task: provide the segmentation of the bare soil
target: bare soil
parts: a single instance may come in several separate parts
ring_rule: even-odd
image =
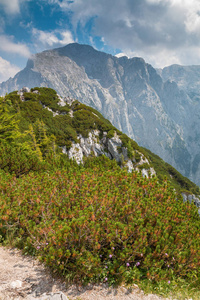
[[[22,255],[20,251],[16,249],[9,249],[4,247],[0,247],[0,300],[7,300],[36,299],[44,293],[62,291],[67,296],[69,300],[142,300],[158,300],[165,299],[152,294],[146,295],[135,285],[130,289],[124,287],[114,288],[109,288],[106,284],[98,285],[92,285],[85,287],[79,287],[75,285],[68,287],[61,281],[53,278],[44,266],[32,257]]]

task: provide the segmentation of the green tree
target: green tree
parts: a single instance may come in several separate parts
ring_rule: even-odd
[[[29,130],[26,131],[26,147],[30,150],[32,149],[39,159],[41,160],[46,157],[50,155],[56,157],[56,151],[57,149],[55,141],[55,136],[53,135],[48,136],[47,134],[47,130],[46,126],[43,121],[37,120],[33,125],[29,124]]]
[[[8,106],[4,103],[4,98],[0,98],[0,139],[6,140],[10,142],[15,140],[21,136],[18,126],[18,122],[17,115],[15,114],[10,113]]]
[[[25,135],[29,138],[24,144],[24,147],[28,150],[34,152],[39,159],[42,160],[42,153],[39,146],[33,126],[30,123],[29,128],[29,129],[30,130],[26,131]]]

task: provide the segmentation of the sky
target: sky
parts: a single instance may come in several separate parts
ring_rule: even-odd
[[[19,71],[25,67],[28,58],[35,53],[54,48],[61,47],[74,42],[91,45],[96,49],[102,51],[118,56],[139,57],[144,58],[146,62],[152,64],[153,67],[160,68],[173,64],[192,65],[200,65],[200,0],[70,0],[0,0],[0,82],[4,81],[13,76]]]

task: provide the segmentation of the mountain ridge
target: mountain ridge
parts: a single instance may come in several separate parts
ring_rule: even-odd
[[[54,89],[61,95],[67,95],[72,98],[78,99],[83,103],[91,106],[99,111],[119,129],[135,140],[142,146],[147,148],[161,157],[180,171],[184,175],[200,185],[200,172],[198,167],[194,169],[194,165],[200,164],[199,155],[199,141],[194,137],[198,136],[198,112],[200,109],[199,105],[194,105],[193,101],[186,92],[179,88],[177,84],[169,80],[164,81],[154,68],[148,64],[141,58],[135,58],[129,59],[125,57],[118,58],[106,53],[98,51],[87,45],[80,45],[75,43],[59,48],[42,52],[34,55],[28,62],[26,68],[17,74],[14,79],[10,79],[0,85],[0,93],[4,93],[12,90],[17,90],[24,86],[46,86]],[[191,143],[193,147],[191,150]]]
[[[5,96],[3,102],[5,106],[8,105],[14,115],[18,118],[19,124],[19,130],[26,135],[21,142],[32,144],[31,149],[41,158],[46,156],[53,146],[53,152],[62,153],[79,164],[84,164],[88,158],[103,156],[116,161],[121,168],[126,168],[128,172],[137,171],[142,173],[142,176],[148,178],[156,175],[161,182],[166,177],[170,181],[179,194],[183,193],[186,197],[192,194],[199,195],[200,191],[198,187],[180,174],[175,169],[149,150],[141,147],[133,140],[116,128],[96,110],[91,107],[85,105],[75,99],[59,96],[52,88],[42,88],[36,87],[31,89],[25,87],[19,91],[15,91]],[[1,166],[7,166],[9,169],[9,163],[3,161],[3,156]],[[23,174],[23,168],[19,167],[18,176]]]

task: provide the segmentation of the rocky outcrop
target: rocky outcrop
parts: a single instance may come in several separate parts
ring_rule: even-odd
[[[63,153],[67,154],[70,159],[74,159],[78,164],[84,163],[84,157],[104,155],[111,159],[115,159],[121,166],[127,168],[128,172],[132,172],[134,170],[141,171],[143,176],[149,177],[156,174],[154,169],[150,165],[146,157],[142,154],[137,151],[140,155],[140,161],[136,163],[134,156],[130,159],[128,156],[127,148],[122,146],[122,142],[119,136],[115,132],[113,137],[109,138],[108,139],[106,131],[105,133],[104,131],[103,138],[100,139],[100,133],[97,129],[89,132],[87,139],[81,135],[78,135],[79,144],[72,142],[72,145],[68,151],[65,146],[63,149]],[[145,163],[145,168],[142,168],[142,167]],[[146,168],[147,165],[149,165],[149,168]]]
[[[136,150],[132,152],[138,155],[139,153],[140,160],[136,162],[135,156],[133,154],[131,158],[128,155],[128,148],[124,147],[122,141],[116,132],[113,133],[113,137],[108,137],[108,132],[101,132],[98,130],[92,130],[88,133],[88,137],[83,137],[80,133],[77,137],[78,143],[71,140],[71,146],[68,150],[65,145],[62,148],[62,152],[68,155],[69,158],[75,160],[79,164],[84,162],[84,157],[105,155],[110,159],[114,159],[118,162],[121,167],[127,168],[128,172],[132,172],[132,170],[141,171],[143,176],[149,177],[156,174],[154,169],[150,166],[149,162],[145,156],[141,153]],[[70,108],[69,114],[73,119],[73,109],[72,105],[75,100],[68,97],[62,97],[58,94],[57,96],[59,100],[58,105],[63,106],[68,104]],[[20,95],[20,99],[25,102],[25,97],[24,93],[33,93],[37,94],[41,93],[37,90],[31,91],[28,87],[24,87],[16,94]],[[58,111],[56,112],[40,102],[43,108],[48,110],[52,113],[54,117],[62,113]],[[91,113],[99,118],[99,116],[93,112]],[[142,166],[146,166],[143,168]]]
[[[0,94],[4,94],[11,91],[22,88],[24,85],[28,87],[41,86],[54,88],[63,98],[67,96],[71,99],[77,99],[85,104],[93,107],[101,112],[105,117],[111,121],[113,125],[131,137],[140,145],[149,149],[153,152],[157,154],[183,174],[195,182],[200,184],[200,159],[199,148],[200,122],[199,118],[200,110],[200,102],[196,101],[194,106],[193,99],[187,94],[187,90],[181,90],[178,85],[170,80],[164,81],[161,77],[164,73],[160,71],[160,76],[155,69],[141,58],[133,58],[129,59],[125,57],[118,58],[106,53],[100,52],[87,45],[71,44],[64,47],[36,54],[29,60],[25,69],[18,73],[15,77],[0,85]],[[109,147],[114,147],[114,144]]]
[[[20,97],[21,100],[24,101],[24,93],[30,92],[30,89],[28,87],[24,87],[20,89],[17,93]]]
[[[185,202],[189,201],[190,203],[194,203],[198,209],[198,213],[200,216],[200,198],[193,194],[191,194],[181,193],[181,194],[183,198],[183,202]]]

